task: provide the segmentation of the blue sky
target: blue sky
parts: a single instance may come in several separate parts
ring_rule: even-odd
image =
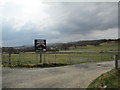
[[[104,2],[100,3],[96,2],[85,2],[87,3],[79,2],[51,2],[42,2],[39,0],[7,0],[1,5],[2,7],[2,42],[3,46],[14,46],[29,45],[33,45],[33,40],[37,38],[40,39],[46,39],[48,43],[52,43],[67,42],[81,40],[105,39],[114,38],[118,38],[118,9],[117,2],[106,3]]]

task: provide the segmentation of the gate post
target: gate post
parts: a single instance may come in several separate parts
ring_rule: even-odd
[[[115,68],[118,69],[118,55],[114,55],[115,64]]]

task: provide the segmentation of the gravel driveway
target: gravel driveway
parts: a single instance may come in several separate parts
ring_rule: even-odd
[[[93,80],[102,74],[114,68],[114,62],[112,61],[108,62],[94,63],[83,64],[73,65],[61,67],[42,68],[31,68],[27,69],[23,68],[22,69],[12,68],[3,68],[3,75],[2,80],[3,78],[2,87],[5,88],[86,88],[89,84]]]

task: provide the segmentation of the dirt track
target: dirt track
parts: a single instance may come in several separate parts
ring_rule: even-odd
[[[61,67],[43,68],[39,68],[23,69],[19,69],[3,68],[3,78],[2,76],[3,82],[2,87],[5,88],[86,88],[92,80],[93,80],[103,73],[104,73],[114,68],[114,63],[113,61],[111,62],[94,63],[84,64],[74,65]]]

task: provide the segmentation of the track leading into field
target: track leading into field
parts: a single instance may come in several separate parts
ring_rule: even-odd
[[[39,68],[23,69],[19,69],[3,68],[3,78],[2,76],[3,82],[2,87],[5,88],[86,88],[92,80],[93,80],[103,73],[104,73],[114,68],[114,62],[112,61],[109,62],[95,63],[93,63],[83,64],[67,66],[61,67],[43,68]]]

